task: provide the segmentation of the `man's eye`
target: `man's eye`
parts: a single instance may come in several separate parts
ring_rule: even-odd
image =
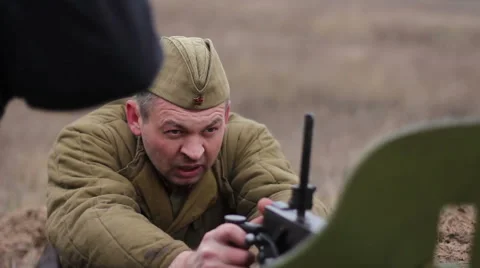
[[[212,127],[207,129],[206,128],[206,132],[212,133],[216,131],[217,130],[219,129],[216,127]]]
[[[181,134],[181,131],[179,130],[169,130],[164,133],[172,135],[177,135]]]

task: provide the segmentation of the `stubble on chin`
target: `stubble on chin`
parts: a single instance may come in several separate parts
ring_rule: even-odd
[[[189,179],[178,177],[172,177],[169,179],[167,179],[169,183],[175,187],[187,189],[190,189],[200,181],[204,175],[204,173],[202,173],[202,174],[196,177],[192,178],[187,178]]]

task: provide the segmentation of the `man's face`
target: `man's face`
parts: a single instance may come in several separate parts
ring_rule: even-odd
[[[228,120],[229,106],[224,104],[206,110],[198,111],[185,110],[160,98],[156,98],[150,108],[148,120],[141,118],[138,105],[133,101],[127,102],[127,114],[132,132],[136,135],[141,135],[145,150],[152,163],[161,174],[171,183],[178,186],[187,186],[197,183],[205,173],[213,164],[219,152]],[[136,112],[136,120],[132,112]]]

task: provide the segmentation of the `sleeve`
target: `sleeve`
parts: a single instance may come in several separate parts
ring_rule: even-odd
[[[34,1],[22,0],[7,0],[2,4],[3,26],[2,34],[5,38],[2,64],[6,66],[7,87],[13,97],[23,98],[31,107],[55,110],[67,110],[88,107],[131,95],[138,91],[146,89],[152,82],[163,62],[162,49],[155,29],[148,0],[84,0],[80,1],[68,0]]]
[[[75,129],[71,128],[62,131],[48,161],[48,173],[47,206],[48,215],[46,229],[48,239],[58,251],[62,264],[75,267],[168,267],[175,257],[183,251],[190,250],[184,242],[174,239],[151,223],[141,213],[139,206],[136,201],[136,192],[130,181],[116,172],[119,168],[116,163],[115,153],[106,137],[105,130],[98,130],[96,135],[82,133]]]
[[[259,216],[259,212],[257,208],[257,203],[262,197],[266,197],[276,201],[280,201],[289,202],[291,195],[291,186],[299,183],[299,179],[292,169],[290,164],[281,150],[280,144],[273,136],[263,124],[258,127],[245,127],[242,131],[236,150],[235,165],[231,182],[232,188],[236,195],[237,203],[237,213],[247,216],[249,220]],[[326,206],[321,202],[317,196],[314,196],[312,212],[319,216],[326,217],[328,212]]]

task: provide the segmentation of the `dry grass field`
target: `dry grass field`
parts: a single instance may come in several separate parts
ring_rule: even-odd
[[[313,112],[316,118],[311,171],[311,180],[318,187],[317,193],[333,209],[344,184],[344,172],[370,142],[407,124],[435,118],[474,116],[480,113],[479,99],[480,94],[476,87],[480,82],[480,2],[471,0],[402,1],[384,0],[351,1],[303,0],[293,1],[279,0],[210,1],[152,0],[158,28],[162,35],[177,35],[211,37],[222,60],[231,85],[233,111],[265,123],[281,143],[287,156],[298,170],[301,151],[303,113]],[[50,147],[60,128],[88,111],[77,111],[73,113],[53,113],[31,110],[20,99],[10,103],[0,125],[0,211],[0,233],[5,233],[15,211],[31,208],[40,208],[44,203],[46,180],[46,161]],[[442,247],[446,250],[439,255],[443,260],[465,261],[469,238],[472,232],[473,210],[467,208],[452,211],[440,227],[449,232]],[[31,248],[33,235],[37,235],[37,247],[41,247],[41,231],[25,237],[20,243],[23,254]],[[44,215],[35,210],[29,216],[43,220]]]

